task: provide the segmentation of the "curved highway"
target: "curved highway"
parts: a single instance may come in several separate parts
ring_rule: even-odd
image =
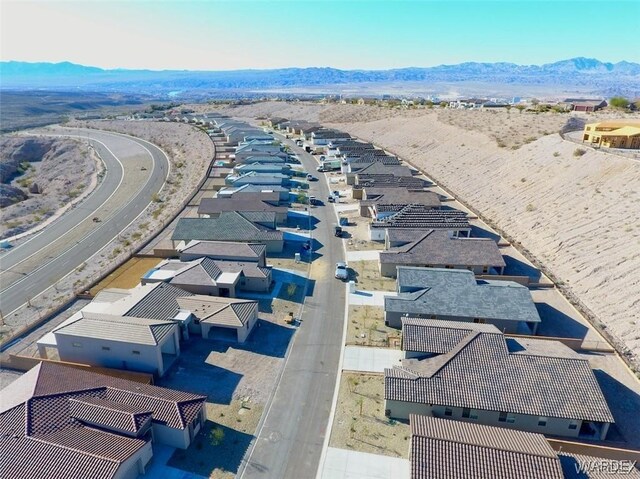
[[[134,220],[149,204],[153,194],[159,192],[166,180],[169,170],[169,161],[163,151],[147,141],[132,137],[98,130],[56,127],[37,131],[38,134],[66,136],[86,139],[99,154],[106,167],[106,173],[96,189],[85,199],[50,225],[0,257],[0,307],[3,314],[7,315],[48,289],[65,276],[80,266],[105,246]],[[100,221],[94,222],[93,217],[98,217]]]

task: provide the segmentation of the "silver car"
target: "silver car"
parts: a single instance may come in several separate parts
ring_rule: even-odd
[[[347,264],[343,262],[338,262],[337,264],[336,262],[335,278],[342,280],[344,280],[348,279],[348,277]]]

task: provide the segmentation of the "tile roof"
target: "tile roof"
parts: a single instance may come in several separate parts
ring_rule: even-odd
[[[421,189],[431,185],[427,180],[413,176],[408,176],[396,177],[391,174],[358,174],[358,183],[352,187],[355,189],[362,189],[367,187],[386,188],[400,188]]]
[[[519,414],[614,423],[614,419],[587,360],[562,357],[515,354],[510,353],[503,335],[470,330],[451,350],[443,354],[421,360],[405,359],[401,366],[385,370],[385,399],[389,400],[456,407],[465,407],[490,411],[503,411]],[[433,322],[428,327],[438,328],[437,323]]]
[[[221,241],[244,241],[248,242],[278,240],[282,240],[283,236],[283,232],[253,223],[245,218],[237,212],[223,212],[216,218],[181,218],[178,222],[176,227],[172,235],[172,240],[198,240]]]
[[[361,206],[371,206],[375,205],[379,207],[386,205],[399,205],[403,207],[410,204],[417,205],[422,205],[437,208],[441,206],[440,196],[435,192],[423,190],[413,190],[406,188],[365,188],[364,194],[367,198],[360,201]]]
[[[380,263],[408,264],[413,264],[426,265],[424,264],[440,265],[481,266],[502,267],[506,266],[497,244],[494,240],[487,238],[455,238],[449,235],[446,230],[427,230],[419,239],[402,246],[396,247],[380,253]]]
[[[452,321],[406,317],[402,319],[403,350],[415,352],[442,354],[446,353],[456,346],[460,341],[472,332],[481,332],[497,334],[502,334],[495,326],[490,324],[468,323],[457,321]]]
[[[87,338],[104,339],[102,340],[156,346],[168,335],[172,335],[177,327],[175,323],[161,320],[135,317],[123,317],[115,315],[81,311],[81,317],[75,321],[52,330],[55,335],[61,335]]]
[[[203,323],[237,327],[242,327],[256,314],[258,301],[198,295],[182,298],[177,298],[181,308],[188,310]]]
[[[216,214],[229,211],[246,212],[262,212],[287,213],[289,207],[275,205],[259,198],[260,194],[249,194],[244,197],[241,195],[225,198],[226,197],[210,198],[203,198],[198,209],[198,214]],[[277,202],[279,195],[275,194]]]
[[[0,413],[0,468],[3,477],[25,479],[95,479],[111,478],[116,475],[121,464],[145,445],[146,441],[88,427],[84,422],[100,423],[101,427],[114,430],[123,426],[123,418],[130,414],[139,421],[151,412],[152,421],[183,430],[200,414],[205,397],[98,374],[88,370],[72,368],[57,363],[41,363],[0,392],[0,398],[18,391],[29,391],[28,394],[2,402]],[[142,424],[125,425],[131,433]]]
[[[139,301],[123,314],[126,316],[131,316],[141,318],[160,319],[165,320],[173,318],[179,307],[176,298],[184,296],[188,296],[192,294],[182,289],[167,283],[158,283]]]
[[[411,479],[512,479],[516,478],[539,479],[563,479],[563,472],[559,461],[554,451],[542,435],[507,429],[418,415],[410,415],[410,424],[412,437],[410,453]]]
[[[404,313],[469,318],[475,318],[536,323],[541,321],[528,288],[511,281],[477,281],[472,271],[464,270],[399,266],[397,272],[398,296],[385,296],[385,310]]]
[[[406,166],[402,165],[386,165],[382,162],[374,162],[369,165],[361,169],[356,173],[359,179],[361,175],[368,178],[370,175],[389,174],[397,178],[404,177],[412,177],[413,175],[412,170]]]
[[[598,468],[594,468],[588,472],[579,470],[582,465],[597,464],[602,464],[607,461],[611,461],[606,459],[565,452],[559,452],[558,455],[564,474],[564,479],[640,479],[640,471],[637,463],[626,471],[621,469],[617,472],[605,470],[598,470]]]
[[[398,212],[382,220],[374,220],[371,224],[371,228],[395,228],[418,229],[438,228],[441,229],[469,229],[470,227],[466,213],[458,210],[440,209],[429,208],[421,205],[414,205],[410,204],[401,208]]]
[[[186,244],[186,245],[179,253],[187,254],[207,256],[215,259],[233,257],[239,257],[245,260],[258,260],[266,251],[266,245],[259,243],[244,243],[213,241],[199,241],[195,240]]]

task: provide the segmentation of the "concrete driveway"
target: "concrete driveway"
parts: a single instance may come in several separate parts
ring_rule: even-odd
[[[384,306],[384,296],[395,296],[398,294],[396,292],[386,291],[361,291],[359,290],[354,293],[350,293],[348,297],[349,305],[358,306]]]
[[[400,361],[403,356],[403,352],[397,349],[369,347],[363,346],[352,346],[349,345],[345,347],[342,367],[343,371],[377,372],[382,373],[385,368],[390,368],[395,365],[400,365]]]
[[[380,251],[376,250],[361,250],[359,251],[347,251],[347,262],[353,261],[368,260],[379,260]]]
[[[323,479],[409,479],[410,475],[410,463],[408,459],[399,458],[330,447],[328,450],[324,467],[321,477]]]

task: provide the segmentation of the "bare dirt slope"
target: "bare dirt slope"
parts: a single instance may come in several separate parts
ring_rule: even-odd
[[[62,138],[3,136],[0,140],[0,164],[3,187],[2,204],[2,221],[0,225],[0,238],[9,237],[31,229],[82,194],[96,182],[94,177],[98,167],[98,160],[85,144],[72,139]],[[35,184],[39,187],[36,191]]]
[[[306,114],[300,114],[295,118],[317,120],[384,147],[419,167],[481,213],[524,247],[542,264],[606,326],[609,332],[634,352],[637,364],[640,351],[640,204],[640,162],[599,151],[590,150],[582,156],[573,156],[578,144],[563,140],[556,132],[569,120],[569,115],[504,112],[497,114],[476,111],[406,110],[387,110],[382,108],[350,105],[309,105]],[[279,103],[263,103],[227,109],[227,114],[248,117],[266,115],[272,106],[274,115],[290,117],[302,107]],[[500,140],[522,145],[516,149],[497,146]],[[598,116],[581,117],[590,121]]]

